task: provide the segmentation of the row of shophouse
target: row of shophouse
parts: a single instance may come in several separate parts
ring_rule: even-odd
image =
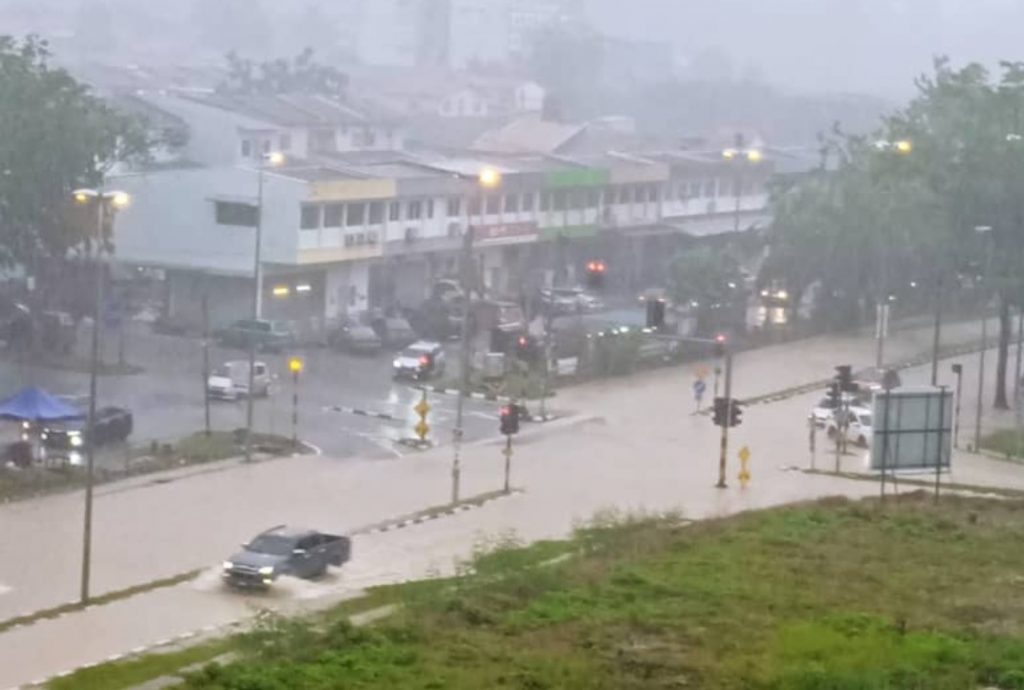
[[[199,323],[204,294],[208,299],[212,324],[247,316],[252,304],[256,226],[260,224],[264,315],[316,329],[346,315],[374,308],[417,307],[438,280],[454,277],[465,233],[472,233],[479,278],[491,295],[517,299],[543,286],[577,284],[588,261],[605,261],[612,283],[626,289],[655,286],[673,254],[685,245],[767,226],[767,185],[776,170],[772,158],[723,157],[722,152],[689,150],[574,152],[397,150],[393,143],[402,137],[400,126],[322,110],[312,123],[293,114],[313,111],[307,102],[276,110],[251,108],[241,124],[233,125],[220,114],[235,113],[221,103],[191,99],[176,114],[199,108],[215,115],[221,138],[217,161],[170,161],[158,169],[123,173],[108,183],[130,193],[134,201],[117,217],[116,258],[123,266],[157,268],[165,277],[168,316],[186,323]],[[477,177],[485,168],[500,173],[500,184],[483,189]],[[262,154],[283,149],[284,163],[270,166]],[[350,136],[339,146],[343,130]]]

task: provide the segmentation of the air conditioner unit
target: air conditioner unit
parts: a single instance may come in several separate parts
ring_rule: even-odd
[[[357,233],[354,237],[354,241],[356,245],[361,245],[366,244],[366,235],[363,233]]]
[[[354,241],[355,239],[353,235],[345,235],[344,239],[344,243],[345,247],[350,247],[354,245]]]
[[[366,239],[367,237],[367,243],[371,245],[376,245],[379,241],[379,233],[375,231],[367,232]]]
[[[447,232],[449,238],[457,238],[462,236],[462,226],[457,222],[451,222],[448,226]]]
[[[419,235],[419,229],[415,227],[407,227],[405,231],[405,242],[413,242],[417,240]]]

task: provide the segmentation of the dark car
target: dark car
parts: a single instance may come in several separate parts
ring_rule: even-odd
[[[295,343],[295,336],[287,324],[282,322],[258,319],[244,319],[236,321],[230,325],[217,331],[215,335],[218,341],[224,346],[245,349],[252,347],[261,352],[280,352]]]
[[[371,355],[380,352],[383,346],[381,337],[369,326],[361,324],[351,320],[344,320],[337,329],[330,333],[327,343],[333,348],[346,351],[355,354],[362,354]]]
[[[95,436],[95,446],[101,446],[125,441],[133,430],[133,415],[129,410],[119,407],[109,406],[98,409],[96,413]],[[85,447],[88,440],[88,425],[85,419],[44,428],[41,434],[41,439],[44,447],[51,451],[60,451],[73,452]]]
[[[407,378],[415,380],[421,380],[442,375],[445,369],[445,354],[442,347],[439,343],[427,341],[418,341],[399,353],[393,362],[394,378]]]
[[[385,347],[398,349],[409,345],[417,340],[416,332],[405,318],[399,317],[383,317],[374,319],[371,323],[373,329],[381,339]]]
[[[223,564],[223,579],[230,585],[242,588],[267,588],[279,577],[285,575],[308,579],[324,575],[330,566],[341,566],[351,558],[351,542],[348,537],[328,534],[306,529],[297,529],[284,526],[279,526],[261,533]]]

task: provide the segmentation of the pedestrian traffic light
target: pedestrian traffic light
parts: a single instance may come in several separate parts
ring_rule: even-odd
[[[586,269],[586,280],[588,287],[595,289],[599,289],[604,287],[606,274],[607,270],[607,266],[605,262],[600,260],[593,260],[588,262]]]
[[[714,401],[713,412],[713,424],[720,427],[727,426],[729,419],[729,413],[728,409],[729,405],[729,399],[722,397],[716,397]]]
[[[954,375],[962,375],[963,368],[961,363],[954,363],[951,368]]]
[[[732,400],[729,409],[729,426],[734,427],[739,426],[742,422],[742,413],[743,413],[740,402],[736,400]]]
[[[665,323],[665,319],[666,305],[664,299],[649,299],[646,303],[646,327],[649,329],[661,329]]]
[[[510,404],[502,407],[500,411],[500,426],[501,434],[508,436],[514,435],[519,432],[519,407],[515,404]]]
[[[827,386],[827,399],[829,402],[829,407],[833,409],[840,408],[841,398],[840,388],[838,382],[834,381]]]
[[[838,382],[839,388],[842,392],[853,392],[856,388],[852,378],[852,367],[849,365],[841,365],[836,367],[837,374],[836,378]]]
[[[720,358],[724,356],[727,342],[727,338],[725,334],[716,334],[714,341],[714,355]]]

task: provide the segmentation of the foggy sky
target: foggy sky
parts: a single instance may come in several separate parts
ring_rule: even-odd
[[[976,60],[994,65],[999,60],[1024,60],[1024,0],[627,0],[590,0],[592,21],[605,29],[633,37],[672,41],[683,56],[693,56],[717,48],[732,57],[737,74],[750,70],[776,84],[802,90],[854,91],[893,97],[907,96],[915,76],[930,69],[933,55],[948,54],[956,65]]]

